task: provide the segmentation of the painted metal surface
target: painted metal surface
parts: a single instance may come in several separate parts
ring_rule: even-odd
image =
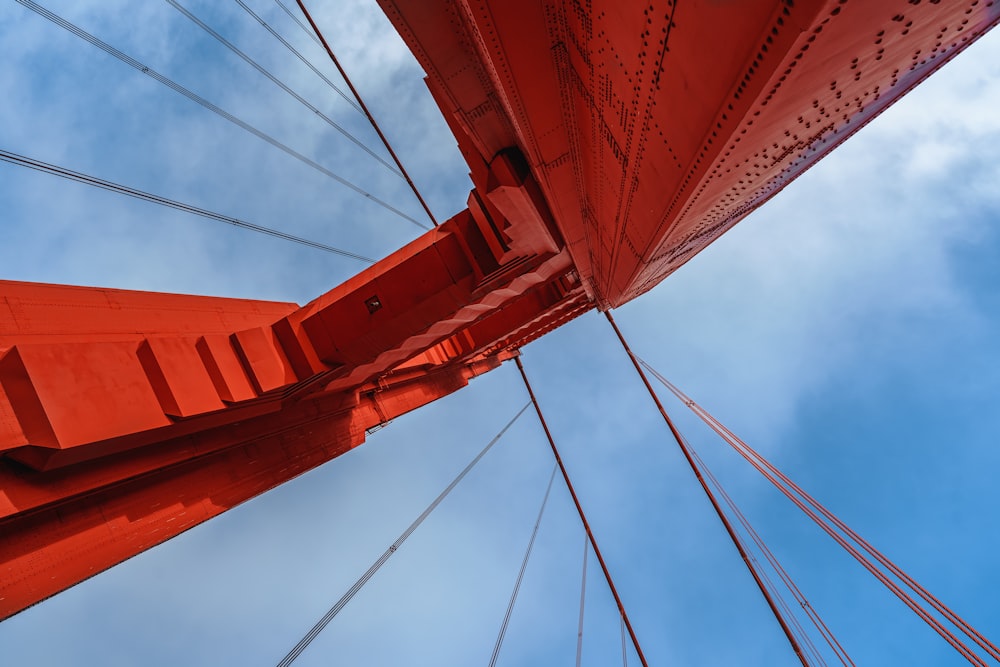
[[[564,2],[406,1],[379,0],[427,72],[429,83],[464,146],[472,169],[510,145],[521,148],[548,201],[585,285],[601,307],[617,306],[653,287],[997,22],[1000,7],[990,1],[852,0],[643,1],[569,0]]]
[[[647,291],[1000,20],[996,2],[750,0],[736,3],[685,0],[642,2],[569,1],[380,0],[384,9],[428,73],[428,82],[469,164],[473,186],[466,210],[308,305],[0,282],[0,618],[7,616],[361,444],[368,430],[459,388],[518,353],[518,348],[591,308],[614,307]]]

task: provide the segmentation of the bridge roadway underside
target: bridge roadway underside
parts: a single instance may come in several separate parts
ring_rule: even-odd
[[[451,392],[517,354],[520,347],[590,309],[618,306],[654,286],[1000,20],[1000,5],[994,1],[830,0],[667,1],[549,0],[379,0],[427,73],[427,81],[469,165],[473,186],[465,211],[302,308],[291,304],[0,281],[0,618],[4,618],[363,443],[366,431]]]

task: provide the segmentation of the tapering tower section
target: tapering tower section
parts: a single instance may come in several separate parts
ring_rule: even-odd
[[[1000,3],[986,0],[742,0],[734,3],[711,0],[542,0],[503,2],[480,0],[378,0],[427,72],[429,84],[474,166],[510,146],[520,147],[547,199],[586,288],[602,306],[618,306],[652,288],[998,22]]]

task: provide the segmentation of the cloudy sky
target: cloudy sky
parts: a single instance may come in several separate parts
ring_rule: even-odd
[[[759,449],[985,634],[1000,639],[996,528],[1000,371],[1000,34],[989,35],[651,293],[615,313],[636,351]],[[527,400],[515,369],[506,365],[439,403],[397,420],[356,451],[0,624],[3,665],[247,665],[276,663]],[[601,316],[592,313],[524,349],[524,360],[649,660],[656,665],[792,665],[797,663]],[[416,225],[372,203],[17,4],[0,5],[0,148],[367,255],[381,257],[421,233]],[[468,665],[488,661],[553,462],[529,411],[295,664],[308,665]],[[0,278],[305,302],[363,268],[363,264],[0,163]],[[46,0],[46,7],[414,217],[424,219],[404,183],[164,2]],[[672,401],[678,421],[859,665],[951,665],[964,661]],[[453,141],[423,87],[421,73],[373,3],[342,0],[314,12],[441,220],[462,209],[469,184]],[[584,537],[564,488],[552,493],[498,665],[573,664]],[[184,0],[184,5],[362,141],[377,145],[363,118],[236,4]],[[590,559],[583,664],[607,665],[622,661],[615,607]],[[246,3],[338,84],[319,50],[273,1]]]

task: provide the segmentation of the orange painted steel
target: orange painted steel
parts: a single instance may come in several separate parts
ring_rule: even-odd
[[[526,157],[565,238],[584,285],[600,307],[617,306],[653,287],[997,22],[1000,6],[988,0],[634,0],[489,1],[481,0],[379,0],[385,10],[428,74],[428,84],[462,143],[474,175],[499,151],[517,145]]]
[[[470,379],[511,357],[516,346],[536,332],[581,312],[587,301],[546,210],[533,208],[529,217],[512,211],[501,223],[485,217],[492,191],[516,198],[523,191],[522,206],[532,205],[530,179],[507,164],[504,185],[474,196],[475,212],[465,211],[303,308],[292,304],[0,282],[0,617],[7,616],[363,443],[366,430],[465,386]],[[508,235],[493,231],[507,224]]]
[[[617,306],[647,291],[1000,20],[996,1],[830,0],[665,1],[548,0],[380,0],[387,14],[425,69],[429,86],[468,161],[473,186],[467,209],[308,305],[0,282],[0,619],[9,615],[359,445],[367,430],[458,389],[515,354],[518,348],[590,309]]]

